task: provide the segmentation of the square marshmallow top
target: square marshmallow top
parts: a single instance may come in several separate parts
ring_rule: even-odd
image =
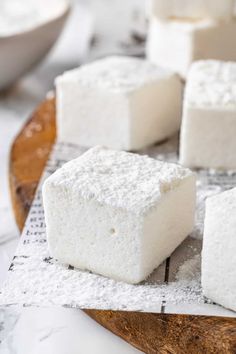
[[[186,88],[184,106],[192,108],[215,110],[236,110],[236,62],[227,62],[211,60],[207,60],[205,61],[199,61],[192,64],[189,74]]]
[[[125,210],[137,215],[141,215],[147,213],[160,202],[163,196],[180,185],[183,180],[193,175],[189,169],[183,168],[180,165],[158,161],[149,157],[131,153],[115,151],[101,147],[93,147],[77,159],[75,159],[67,163],[50,177],[46,183],[55,187],[62,186],[66,189],[70,189],[77,193],[85,200],[95,200],[100,204]]]
[[[116,93],[128,93],[136,90],[144,86],[144,85],[153,83],[159,80],[165,79],[173,75],[173,73],[166,69],[161,69],[151,64],[145,60],[137,58],[120,56],[110,56],[96,61],[95,61],[64,73],[56,79],[56,84],[64,83],[67,82],[72,84],[77,83],[83,87],[93,89],[95,88],[110,91]]]

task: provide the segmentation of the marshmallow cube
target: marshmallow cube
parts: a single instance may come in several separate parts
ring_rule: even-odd
[[[181,133],[180,146],[180,163],[185,166],[201,168],[210,168],[226,170],[229,169],[236,170],[236,141],[235,137],[236,131],[236,63],[212,61],[201,61],[193,64],[188,78],[184,102],[184,109]]]
[[[186,18],[193,19],[210,18],[218,20],[230,20],[233,16],[234,4],[234,0],[151,0],[151,14],[159,18]]]
[[[114,279],[132,283],[138,283],[143,280],[171,254],[193,229],[195,208],[195,177],[191,171],[178,165],[161,162],[148,157],[125,152],[109,150],[99,147],[94,147],[80,157],[66,164],[47,179],[43,186],[43,194],[48,242],[51,255],[61,262],[84,270],[88,270]]]
[[[236,217],[236,189],[232,189],[213,197],[208,198],[206,202],[206,211],[204,233],[202,257],[202,286],[204,295],[213,301],[229,309],[236,311]]]
[[[57,116],[58,140],[88,147],[100,145],[120,150],[137,150],[164,139],[172,135],[179,130],[181,121],[182,99],[182,84],[178,76],[167,70],[159,68],[142,59],[126,57],[109,57],[86,65],[80,68],[67,72],[56,80],[57,94]]]
[[[217,22],[212,20],[190,21],[178,19],[163,21],[156,18],[151,18],[146,49],[147,58],[153,63],[167,68],[176,72],[185,79],[188,73],[191,64],[195,61],[204,59],[229,60],[236,61],[236,47],[234,44],[234,39],[236,36],[236,21],[224,22]]]

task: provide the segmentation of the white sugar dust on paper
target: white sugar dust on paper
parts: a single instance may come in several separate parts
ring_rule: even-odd
[[[27,220],[17,251],[10,267],[8,278],[0,294],[0,305],[22,304],[28,306],[32,305],[59,306],[93,309],[102,309],[172,313],[230,316],[235,316],[235,314],[214,304],[208,303],[202,294],[200,281],[201,263],[200,254],[201,254],[205,199],[209,196],[230,188],[236,184],[236,173],[206,173],[206,171],[198,171],[198,194],[196,224],[194,231],[159,268],[154,271],[146,281],[136,285],[131,285],[119,282],[85,271],[75,270],[68,265],[62,265],[49,256],[45,231],[44,214],[41,195],[41,182]],[[44,173],[43,180],[64,163],[82,154],[86,149],[77,146],[60,143],[56,145]],[[141,152],[157,159],[173,162],[177,161],[178,138],[174,138],[160,145],[154,146]]]

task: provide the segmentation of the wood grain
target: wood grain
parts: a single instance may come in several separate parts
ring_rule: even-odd
[[[103,326],[144,352],[150,354],[158,353],[163,354],[171,353],[178,354],[236,354],[236,320],[229,318],[177,315],[143,313],[112,311],[86,310],[87,314]],[[51,99],[44,102],[36,111],[17,137],[14,142],[11,150],[10,163],[10,185],[12,202],[18,227],[22,230],[26,218],[40,177],[56,137],[55,114],[55,100]]]

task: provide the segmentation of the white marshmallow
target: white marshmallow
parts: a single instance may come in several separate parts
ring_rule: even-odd
[[[210,20],[194,21],[174,20],[162,21],[152,17],[150,24],[147,44],[146,49],[147,58],[153,63],[172,70],[178,73],[184,78],[187,76],[190,66],[194,61],[204,59],[231,60],[236,60],[236,47],[234,41],[236,34],[236,20],[225,23],[217,22]]]
[[[197,19],[206,18],[211,18],[219,20],[228,20],[233,17],[234,4],[234,0],[152,0],[151,13],[155,16],[159,18],[168,18],[172,17],[181,18]]]
[[[235,137],[236,131],[236,63],[229,62],[209,61],[201,61],[193,64],[188,78],[184,102],[184,108],[180,144],[180,162],[183,166],[222,169],[236,169],[236,141]]]
[[[81,269],[86,269],[112,278],[130,283],[137,283],[143,280],[170,255],[192,230],[194,222],[195,204],[195,177],[190,170],[185,169],[178,165],[161,162],[145,156],[96,147],[91,149],[80,157],[66,164],[45,181],[43,188],[43,197],[47,230],[47,236],[51,255],[63,263],[71,265]]]
[[[84,66],[78,69],[67,72],[56,80],[57,94],[57,114],[58,140],[85,146],[103,145],[111,148],[125,150],[137,150],[166,138],[178,131],[180,127],[182,103],[182,85],[178,76],[166,70],[158,68],[147,61],[141,59],[124,57],[109,57]]]
[[[206,210],[204,234],[202,257],[202,284],[204,295],[213,301],[225,307],[236,311],[236,227],[236,188],[207,199],[206,204]]]

